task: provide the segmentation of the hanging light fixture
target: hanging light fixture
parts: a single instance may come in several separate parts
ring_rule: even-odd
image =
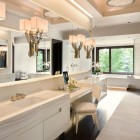
[[[29,44],[29,55],[30,57],[35,55],[34,54],[35,51],[38,56],[38,47],[44,31],[47,32],[48,30],[48,21],[36,16],[32,17],[31,16],[31,20],[25,19],[21,19],[20,22],[20,29],[21,31],[25,31],[25,35],[27,40]]]
[[[81,34],[76,35],[78,36],[72,35],[69,36],[69,40],[72,45],[73,48],[75,52],[73,53],[75,53],[74,57],[76,58],[80,58],[80,51],[85,41],[85,36]]]
[[[107,0],[107,4],[110,6],[118,7],[130,5],[130,4],[134,3],[135,0]]]
[[[92,38],[88,39],[87,39],[84,45],[84,49],[86,52],[86,57],[87,59],[91,58],[91,52],[95,45],[95,40]]]
[[[91,32],[91,38],[87,39],[84,44],[83,47],[84,45],[84,49],[86,52],[86,57],[87,59],[91,58],[91,52],[92,50],[95,46],[95,40],[93,38],[93,33],[91,29],[90,34]]]
[[[0,20],[4,20],[5,18],[5,3],[0,2]]]

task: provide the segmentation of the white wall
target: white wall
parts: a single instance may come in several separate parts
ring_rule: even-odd
[[[85,50],[83,48],[81,49],[81,55],[80,55],[80,69],[81,71],[91,70],[91,66],[92,66],[92,54],[91,54],[91,58],[88,59],[86,58],[86,53]],[[92,53],[92,52],[91,52]]]
[[[36,71],[36,56],[29,57],[28,54],[29,48],[29,44],[27,43],[22,43],[24,44],[19,44],[17,45],[16,43],[15,48],[15,72],[19,72],[20,70],[20,72],[35,73]]]
[[[75,59],[74,56],[74,51],[71,45],[68,40],[64,40],[63,43],[63,71],[67,70],[71,73],[75,72],[82,71],[90,70],[91,68],[91,64],[92,60],[90,59],[86,59],[86,53],[83,48],[81,49],[80,54],[80,58]]]
[[[134,46],[134,74],[136,75],[140,75],[140,37],[139,39],[135,39]]]

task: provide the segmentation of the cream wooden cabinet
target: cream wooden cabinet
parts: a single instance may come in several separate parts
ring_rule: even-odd
[[[15,133],[14,135],[11,135],[6,137],[2,139],[0,139],[1,140],[17,140]]]
[[[20,134],[18,134],[17,139],[18,140],[43,140],[43,123],[38,124],[40,125],[35,126],[32,128],[28,130],[27,130],[24,132]]]
[[[44,140],[54,140],[57,136],[63,132],[62,130],[66,129],[65,130],[67,129],[66,125],[67,127],[67,122],[69,122],[69,121],[68,117],[65,116],[69,116],[69,109],[66,110],[66,108],[61,108],[57,110],[56,114],[55,114],[49,119],[45,121],[44,122]]]
[[[24,131],[23,133],[22,130],[18,130],[21,132],[18,132],[5,138],[1,139],[2,140],[43,140],[43,123],[41,123],[36,126],[34,126],[34,127]]]
[[[4,127],[0,131],[0,140],[53,140],[55,139],[69,127],[70,123],[70,98],[68,94],[65,95],[50,102],[31,111],[21,114],[22,115],[17,117],[19,118],[13,118],[13,122],[11,119],[11,123],[10,121],[6,124],[2,123],[6,126],[7,124],[7,127]],[[3,132],[3,136],[2,134]]]

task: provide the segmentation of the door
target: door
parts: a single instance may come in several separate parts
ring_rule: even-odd
[[[52,75],[59,74],[63,73],[62,72],[62,41],[57,40],[53,39],[52,40]]]

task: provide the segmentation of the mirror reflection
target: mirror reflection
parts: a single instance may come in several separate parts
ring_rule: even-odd
[[[12,23],[9,22],[10,19],[6,18],[4,21],[0,22],[0,26],[4,27],[4,31],[0,31],[0,38],[3,38],[8,41],[6,45],[8,49],[4,58],[0,58],[3,62],[0,62],[1,67],[5,67],[5,69],[0,71],[1,75],[7,76],[7,82],[12,81],[26,80],[32,78],[53,75],[62,74],[63,71],[68,71],[69,73],[73,73],[87,70],[91,69],[91,62],[90,64],[91,59],[87,60],[85,51],[82,45],[79,53],[80,57],[78,59],[74,57],[74,51],[72,45],[68,39],[70,35],[84,34],[87,38],[90,34],[78,27],[79,24],[75,25],[55,13],[55,14],[29,1],[26,3],[21,2],[23,1],[18,1],[18,3],[25,6],[26,8],[19,11],[11,8],[11,10],[7,9],[9,13],[8,17],[12,18],[14,19]],[[42,26],[34,25],[35,29],[38,29],[39,26],[43,30],[37,30],[34,33],[28,25],[29,21],[35,21],[39,21]],[[19,7],[15,2],[8,0],[6,0],[7,4],[12,5],[15,7]],[[43,28],[45,23],[46,26],[46,21],[48,22],[47,26],[47,31]],[[26,11],[24,9],[32,10],[32,14]],[[11,14],[12,9],[15,11]],[[25,30],[22,33],[21,30]],[[79,47],[75,47],[76,50]],[[25,29],[25,24],[27,25]],[[31,50],[34,49],[34,51]],[[37,22],[32,22],[35,23]],[[20,30],[19,28],[20,25]]]
[[[51,75],[51,61],[50,57],[51,47],[51,39],[42,39],[42,40],[39,44],[38,51],[38,55],[35,55],[31,57],[28,56],[29,48],[29,44],[27,43],[21,43],[21,40],[20,42],[18,37],[17,42],[19,43],[15,43],[14,46],[14,71],[16,79],[16,80],[27,79],[31,78],[44,76]],[[19,66],[20,64],[20,68]]]
[[[4,40],[0,39],[0,69],[3,69],[7,67],[7,53],[8,49],[7,44],[7,40]]]

